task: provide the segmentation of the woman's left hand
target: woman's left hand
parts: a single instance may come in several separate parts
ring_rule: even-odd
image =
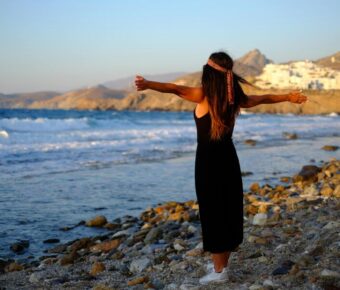
[[[291,103],[296,103],[300,104],[306,101],[307,101],[307,96],[306,96],[302,94],[302,90],[298,90],[300,91],[293,91],[288,94],[288,101],[293,102]]]

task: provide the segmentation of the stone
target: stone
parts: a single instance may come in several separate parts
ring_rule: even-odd
[[[186,248],[183,244],[183,243],[178,242],[174,242],[173,246],[175,250],[180,251],[184,250]]]
[[[13,262],[11,263],[5,267],[5,271],[8,272],[20,271],[24,269],[23,265],[19,264],[15,262]]]
[[[27,240],[21,240],[18,242],[14,242],[16,243],[11,244],[10,248],[13,252],[18,253],[22,252],[27,248],[29,247],[29,241]]]
[[[336,221],[331,221],[327,223],[323,228],[324,229],[329,230],[339,228],[340,230],[340,222]]]
[[[63,265],[73,264],[75,260],[79,257],[79,255],[76,251],[72,251],[72,252],[61,257],[59,261],[60,265],[65,266]]]
[[[55,238],[50,238],[52,239],[47,239],[42,242],[44,243],[58,243],[61,241],[59,239]]]
[[[253,175],[253,172],[249,172],[247,171],[243,172],[243,170],[241,173],[242,177],[249,176],[249,175]]]
[[[129,270],[134,273],[139,273],[143,271],[149,266],[151,265],[150,259],[146,257],[144,257],[132,261],[129,267]]]
[[[95,262],[92,266],[90,273],[90,275],[95,276],[100,273],[104,271],[106,268],[104,263],[100,262]]]
[[[311,184],[311,185],[305,188],[303,192],[304,195],[313,196],[317,196],[319,193],[318,189],[316,188],[315,184]]]
[[[328,151],[334,151],[338,150],[339,146],[330,145],[326,145],[322,147],[323,150]]]
[[[203,254],[203,250],[199,248],[196,248],[192,249],[186,252],[186,255],[189,256],[195,257],[199,256]]]
[[[137,277],[133,279],[128,281],[127,284],[129,286],[133,286],[139,284],[145,283],[149,281],[149,278],[146,276],[140,276],[142,277]]]
[[[73,251],[77,251],[81,249],[90,247],[90,246],[95,243],[89,238],[87,237],[76,240],[70,247],[70,250]]]
[[[267,218],[268,218],[266,213],[257,213],[254,217],[252,223],[254,225],[259,225],[261,226],[266,224],[267,220]]]
[[[253,192],[254,192],[254,193],[259,191],[260,187],[259,183],[253,183],[251,184],[249,189]]]
[[[334,190],[333,192],[333,196],[339,198],[340,198],[340,184],[338,184]]]
[[[109,230],[114,230],[120,227],[120,224],[116,223],[106,223],[103,227]]]
[[[326,186],[323,186],[320,192],[321,195],[328,197],[332,196],[333,190],[329,185],[324,185]]]
[[[293,177],[293,181],[296,182],[302,181],[305,182],[313,182],[317,181],[317,175],[321,170],[322,169],[314,165],[304,165],[301,170],[298,174]]]
[[[126,230],[122,230],[117,232],[110,237],[113,239],[114,239],[122,237],[129,235],[130,232],[129,229],[124,229]]]
[[[273,276],[277,275],[281,275],[288,274],[292,267],[295,263],[289,260],[287,260],[283,262],[279,267],[275,269],[272,273]]]
[[[144,239],[144,243],[147,244],[148,244],[152,243],[156,241],[162,236],[163,232],[162,228],[159,226],[151,229],[146,235]]]
[[[107,221],[106,217],[102,215],[99,215],[90,220],[86,222],[86,226],[93,227],[101,227],[107,223]]]
[[[263,282],[263,286],[270,287],[274,287],[275,286],[272,280],[268,279],[265,279]]]
[[[112,288],[104,284],[98,284],[94,286],[93,289],[94,290],[114,290],[114,288]]]
[[[282,176],[280,179],[281,183],[282,182],[288,183],[291,179],[291,178],[286,176]]]
[[[112,239],[114,240],[107,241],[100,243],[97,244],[90,247],[90,251],[93,252],[108,252],[112,250],[113,249],[115,249],[120,245],[121,241],[120,239]]]
[[[320,277],[327,278],[335,278],[339,279],[340,278],[340,274],[338,272],[331,270],[327,269],[323,269],[320,274]]]
[[[297,139],[298,137],[299,136],[295,133],[283,132],[283,137],[285,137],[287,139]]]
[[[248,290],[264,290],[264,287],[261,285],[255,284],[253,284],[249,286]]]
[[[195,226],[191,225],[189,225],[187,230],[188,230],[189,233],[196,233],[197,232],[197,228]]]
[[[257,144],[256,140],[251,139],[248,139],[244,140],[244,143],[251,146],[255,146]]]

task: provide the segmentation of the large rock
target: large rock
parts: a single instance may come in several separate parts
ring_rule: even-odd
[[[100,215],[86,222],[86,226],[93,227],[100,227],[104,226],[107,222],[107,220],[105,216],[101,215]]]
[[[148,244],[152,243],[156,241],[161,237],[163,232],[162,228],[158,226],[151,229],[147,234],[144,239],[144,243],[147,244]]]
[[[305,165],[307,166],[303,166],[301,170],[298,174],[294,176],[293,181],[296,182],[316,182],[317,180],[317,175],[321,170],[322,169],[314,165]]]

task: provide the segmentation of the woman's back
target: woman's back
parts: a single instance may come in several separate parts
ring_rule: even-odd
[[[219,143],[232,140],[233,129],[234,127],[233,125],[228,133],[223,134],[220,140],[212,141],[210,137],[211,131],[211,118],[208,110],[203,116],[197,117],[196,112],[196,108],[193,112],[194,117],[197,131],[197,142],[200,144],[206,144],[211,143],[209,144],[215,143]]]

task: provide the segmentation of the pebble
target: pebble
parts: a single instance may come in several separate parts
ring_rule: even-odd
[[[92,266],[90,273],[90,275],[96,276],[98,274],[104,271],[105,271],[106,268],[104,263],[100,262],[95,262]]]
[[[149,266],[150,266],[151,262],[149,258],[146,257],[138,259],[132,261],[129,267],[129,270],[132,272],[141,273],[139,272],[145,271],[143,270]]]
[[[254,216],[253,221],[253,225],[259,225],[261,226],[266,224],[267,220],[268,217],[266,213],[258,213]]]
[[[320,274],[321,277],[332,278],[339,278],[340,280],[340,274],[338,272],[331,270],[327,269],[323,269]]]
[[[115,232],[96,236],[82,238],[49,248],[46,252],[52,254],[39,260],[23,264],[20,260],[0,259],[0,284],[8,285],[9,289],[28,289],[42,284],[48,288],[93,289],[102,290],[131,288],[138,289],[206,289],[199,285],[198,279],[206,274],[206,265],[211,263],[210,253],[203,251],[202,234],[199,219],[199,207],[196,199],[183,202],[170,201],[146,209],[138,218],[126,215],[102,226]],[[340,280],[334,259],[338,256],[340,224],[338,220],[340,186],[339,161],[334,159],[327,162],[321,163],[323,167],[303,167],[301,176],[297,178],[287,177],[284,186],[280,184],[276,185],[254,183],[249,191],[244,193],[244,240],[230,256],[230,278],[227,284],[207,289],[254,289],[338,289]],[[22,270],[7,273],[11,262],[22,266]],[[330,187],[333,191],[325,194],[324,189]],[[278,182],[283,182],[278,176]]]
[[[338,150],[339,146],[331,145],[326,145],[322,147],[323,150],[328,151],[334,151]]]
[[[149,280],[147,276],[140,276],[142,277],[137,277],[133,279],[128,281],[127,284],[129,286],[133,286],[138,284],[142,284],[143,283],[148,282],[148,280]]]

